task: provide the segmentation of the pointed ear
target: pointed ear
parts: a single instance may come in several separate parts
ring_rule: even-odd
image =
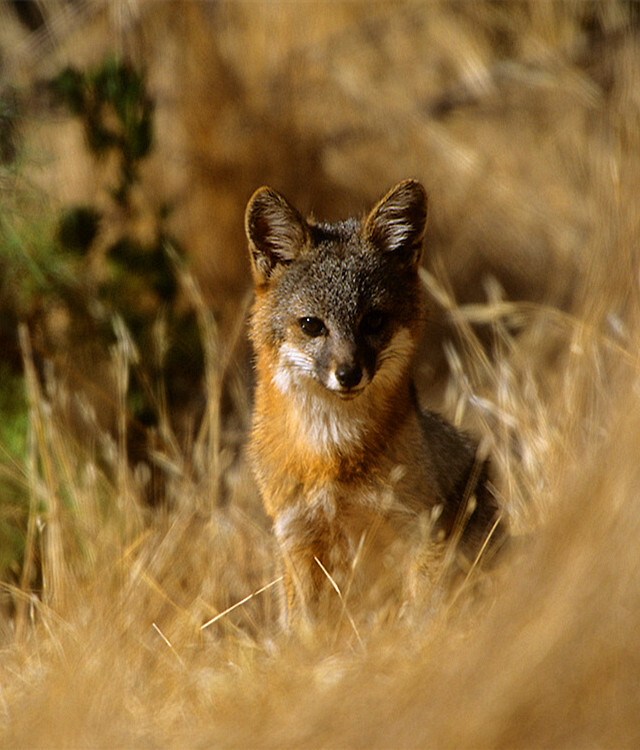
[[[291,262],[308,242],[309,236],[308,225],[295,208],[278,192],[268,187],[262,187],[257,190],[250,199],[245,212],[245,229],[248,240],[255,283],[266,283],[277,265]]]
[[[427,217],[427,195],[422,185],[414,180],[405,180],[394,187],[372,210],[364,222],[364,235],[375,247],[385,252],[397,254],[398,258],[404,262],[416,266],[420,261]]]

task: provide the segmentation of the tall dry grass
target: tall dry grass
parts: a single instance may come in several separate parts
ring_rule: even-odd
[[[136,18],[117,27],[120,47],[142,49],[158,95],[159,155],[148,171],[156,181],[185,191],[176,209],[175,228],[196,257],[196,280],[185,271],[180,283],[198,310],[207,353],[208,412],[199,432],[186,447],[172,433],[170,414],[162,421],[163,439],[153,458],[167,478],[168,508],[151,511],[143,502],[145,474],[126,463],[124,397],[136,349],[123,328],[110,355],[120,418],[114,433],[104,431],[89,402],[54,372],[43,382],[36,372],[27,328],[20,334],[31,418],[24,465],[11,467],[31,498],[22,584],[2,587],[14,610],[0,621],[0,744],[7,747],[247,746],[252,747],[638,747],[638,688],[640,677],[640,479],[637,456],[640,437],[638,254],[640,235],[640,50],[628,3],[424,4],[123,4]],[[490,439],[496,475],[514,529],[520,545],[490,573],[475,571],[453,596],[358,625],[358,633],[337,637],[337,623],[326,622],[291,639],[278,630],[277,553],[233,429],[247,424],[249,395],[232,358],[242,326],[237,296],[247,285],[241,225],[242,208],[251,188],[268,181],[322,217],[357,211],[401,176],[422,177],[432,198],[424,283],[433,303],[418,375],[423,398]],[[229,278],[223,325],[218,327],[209,307]],[[59,164],[40,180],[53,192],[66,173]],[[220,408],[223,381],[233,395],[231,424]],[[80,434],[65,421],[70,400],[84,420]],[[31,592],[29,565],[42,567],[42,591]],[[94,17],[104,47],[114,18]],[[64,58],[73,54],[73,38],[52,53]]]

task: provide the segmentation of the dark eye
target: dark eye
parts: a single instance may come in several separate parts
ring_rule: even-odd
[[[383,312],[374,310],[364,315],[360,324],[360,329],[363,335],[375,335],[381,332],[385,325],[387,320],[387,316]]]
[[[326,333],[326,327],[321,319],[314,317],[303,317],[298,320],[301,329],[305,334],[311,337],[317,337]]]

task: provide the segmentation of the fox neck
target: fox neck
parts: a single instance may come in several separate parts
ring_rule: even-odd
[[[341,398],[314,381],[293,384],[284,391],[272,362],[259,359],[254,426],[254,442],[263,443],[268,434],[271,440],[279,441],[281,451],[286,447],[287,455],[304,467],[304,460],[325,462],[327,470],[331,466],[360,465],[366,458],[373,461],[411,409],[413,387],[408,371],[397,374],[393,382],[373,380],[362,393],[349,400]]]

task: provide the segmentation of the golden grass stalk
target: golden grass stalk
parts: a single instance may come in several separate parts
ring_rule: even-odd
[[[36,531],[39,531],[42,545],[43,600],[54,609],[65,607],[67,568],[63,547],[62,536],[63,520],[51,447],[52,434],[50,408],[43,399],[35,369],[28,330],[24,324],[19,327],[19,335],[25,372],[25,381],[30,413],[30,423],[33,434],[29,440],[29,516],[26,541],[25,558],[21,579],[25,589],[29,588],[33,570]],[[17,629],[21,635],[24,630],[26,612],[21,605],[18,611]],[[41,488],[39,466],[41,466],[44,488]]]

